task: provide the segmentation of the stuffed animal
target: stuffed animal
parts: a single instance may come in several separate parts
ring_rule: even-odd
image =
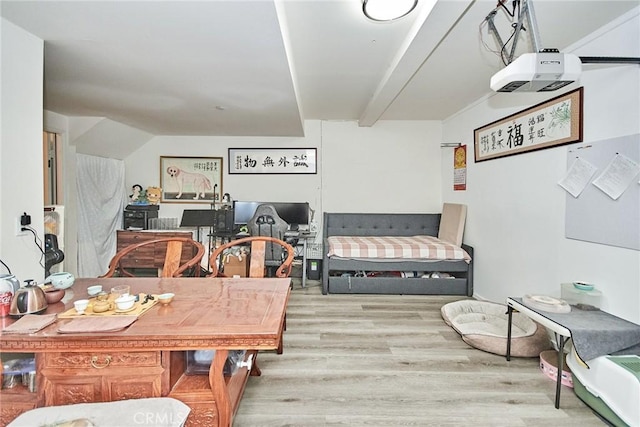
[[[148,187],[146,190],[146,195],[147,199],[150,204],[155,205],[159,204],[162,194],[162,189],[159,187]]]
[[[141,185],[137,184],[134,184],[132,188],[132,194],[129,196],[131,200],[131,202],[138,202],[142,201],[141,199],[143,198],[144,192]]]

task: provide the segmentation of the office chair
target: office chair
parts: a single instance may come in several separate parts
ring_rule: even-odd
[[[51,276],[51,268],[55,265],[61,263],[64,259],[64,252],[59,249],[57,237],[55,234],[51,234],[47,233],[45,236],[45,251],[44,255],[45,263],[45,277]]]
[[[283,220],[278,214],[274,206],[270,204],[262,204],[257,207],[253,216],[249,221],[247,225],[250,236],[263,236],[272,237],[285,242],[285,234],[289,227],[288,223]],[[268,276],[272,276],[275,269],[283,263],[285,255],[284,248],[280,245],[269,242],[267,242],[265,253],[265,265],[269,272]]]

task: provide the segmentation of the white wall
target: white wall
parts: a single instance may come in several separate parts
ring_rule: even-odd
[[[468,145],[467,192],[453,192],[453,166],[452,149],[443,152],[443,197],[445,201],[459,201],[469,206],[465,240],[476,248],[475,291],[477,296],[491,300],[503,302],[507,296],[521,296],[528,293],[560,296],[560,283],[581,280],[594,283],[604,294],[603,309],[631,321],[640,322],[640,251],[574,240],[565,238],[565,207],[566,193],[556,184],[566,171],[567,145],[474,164],[473,149],[473,130],[547,99],[552,95],[496,94],[448,118],[443,124],[443,139],[447,141],[463,141]],[[619,66],[585,65],[579,84],[572,84],[566,91],[584,86],[584,142],[592,142],[640,132],[640,68],[636,65]],[[640,56],[640,20],[637,10],[609,25],[575,46],[573,53],[586,56]]]
[[[441,123],[437,121],[380,121],[371,127],[360,127],[354,122],[338,122],[330,121],[321,123],[322,139],[322,190],[323,212],[380,212],[399,213],[440,212],[442,204],[440,189],[440,161]]]
[[[34,234],[28,233],[16,236],[17,220],[23,212],[27,212],[31,217],[33,229],[37,232],[38,238],[42,240],[44,231],[42,150],[43,72],[43,41],[0,17],[1,61],[0,69],[1,89],[1,107],[0,176],[0,259],[10,267],[14,275],[21,281],[32,279],[41,282],[44,277],[44,268],[40,266],[41,252],[36,244]],[[4,267],[0,266],[0,272],[5,273]]]
[[[297,138],[262,137],[182,137],[168,136],[156,137],[125,159],[127,186],[140,183],[143,187],[159,185],[159,156],[195,156],[222,157],[225,172],[223,176],[223,192],[229,192],[235,200],[275,201],[286,202],[308,201],[315,212],[315,220],[320,227],[322,211],[349,212],[437,212],[441,209],[440,180],[440,122],[410,121],[398,121],[380,122],[371,128],[358,127],[357,122],[305,121],[305,137]],[[318,173],[313,175],[228,175],[228,148],[250,148],[309,147],[318,149]],[[208,209],[208,204],[161,203],[159,217],[181,217],[183,209]]]
[[[319,142],[318,123],[307,123],[306,137],[219,137],[197,136],[160,136],[153,138],[143,146],[125,158],[126,180],[128,188],[138,183],[144,188],[151,186],[160,186],[160,156],[174,156],[219,157],[223,158],[223,170],[222,189],[217,189],[221,194],[228,193],[236,200],[275,201],[287,202],[310,201],[313,209],[318,200],[313,196],[318,192],[320,179],[318,175],[228,175],[228,148],[251,148],[262,147],[267,148],[301,147],[318,148]],[[159,217],[181,217],[183,209],[207,209],[211,206],[207,203],[161,203]]]

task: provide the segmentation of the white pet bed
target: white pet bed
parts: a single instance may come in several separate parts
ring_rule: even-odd
[[[152,426],[157,427],[179,427],[183,426],[191,409],[186,404],[173,398],[147,398],[95,403],[83,403],[60,406],[43,407],[30,410],[22,414],[9,424],[8,427],[19,427],[52,426],[64,423],[76,422],[75,426],[92,427]]]
[[[457,331],[465,342],[475,348],[498,355],[506,355],[508,320],[507,309],[506,305],[486,301],[468,300],[461,300],[444,305],[440,310],[445,323]],[[515,357],[538,357],[541,352],[550,348],[550,341],[545,328],[541,326],[523,314],[513,311],[512,324],[511,355]]]

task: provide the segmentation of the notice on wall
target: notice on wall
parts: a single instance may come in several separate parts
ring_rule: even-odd
[[[587,186],[596,172],[597,171],[597,167],[588,161],[580,157],[576,157],[566,174],[558,184],[562,187],[575,198],[577,198]]]
[[[614,200],[617,200],[633,181],[636,175],[640,174],[640,166],[638,163],[624,155],[617,153],[616,154],[603,173],[599,177],[594,180],[593,184],[602,191]]]
[[[569,172],[578,157],[583,165],[590,164],[597,169],[593,179],[576,198],[567,190],[566,207],[565,234],[567,238],[631,249],[640,250],[640,187],[637,183],[640,161],[640,134],[632,134],[570,147],[567,151],[567,168]]]
[[[466,183],[467,161],[467,145],[462,145],[455,148],[454,153],[454,191],[462,191],[466,190]]]

